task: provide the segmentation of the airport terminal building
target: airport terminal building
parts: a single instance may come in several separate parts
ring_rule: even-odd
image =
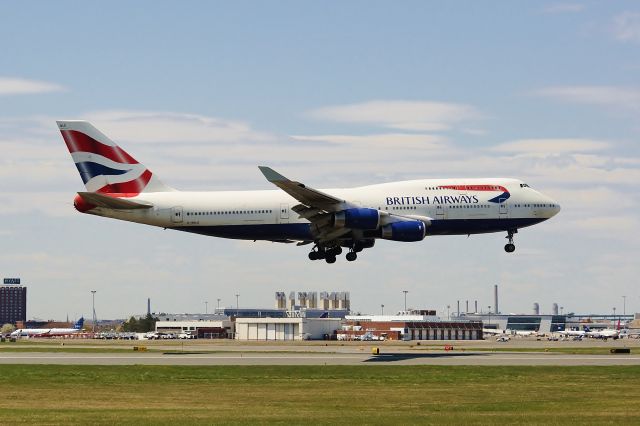
[[[563,315],[529,315],[482,313],[464,313],[454,318],[461,320],[479,321],[483,323],[485,329],[490,329],[539,332],[547,334],[565,330],[567,323],[567,316]]]

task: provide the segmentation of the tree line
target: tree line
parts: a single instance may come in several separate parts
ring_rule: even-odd
[[[154,317],[150,314],[148,314],[143,318],[137,319],[132,315],[129,320],[125,321],[122,326],[122,331],[127,332],[145,332],[154,331],[156,322],[156,321],[160,320],[156,317]]]

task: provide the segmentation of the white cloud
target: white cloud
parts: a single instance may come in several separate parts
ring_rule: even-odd
[[[65,88],[57,84],[35,80],[31,80],[20,78],[4,77],[0,77],[0,96],[5,95],[15,95],[34,94],[56,92],[65,90]]]
[[[413,131],[440,131],[449,129],[455,123],[479,118],[480,114],[471,106],[462,104],[424,101],[378,100],[361,103],[324,107],[312,111],[308,114],[313,118],[330,121],[345,123],[368,124],[400,130]]]
[[[543,139],[524,139],[505,143],[492,147],[492,151],[532,154],[550,154],[567,153],[582,152],[599,151],[608,148],[609,144],[606,142],[588,139],[552,139],[545,138]]]
[[[323,135],[296,135],[290,136],[295,140],[301,141],[322,142],[345,145],[362,145],[371,148],[386,148],[391,149],[400,147],[405,148],[428,149],[446,149],[444,143],[446,139],[440,136],[424,134],[414,134],[393,133],[389,134],[349,135],[339,135],[335,134]]]
[[[146,143],[162,143],[166,142],[193,143],[230,143],[267,141],[275,139],[273,135],[253,130],[250,125],[244,122],[194,114],[157,111],[113,110],[109,111],[99,111],[85,114],[81,118],[89,121],[114,140],[123,140]]]
[[[537,96],[548,97],[563,101],[586,104],[609,105],[637,110],[640,109],[640,88],[609,86],[559,86],[546,88],[531,92]]]
[[[584,9],[584,5],[579,3],[556,3],[548,6],[543,9],[544,13],[552,14],[571,13],[575,13],[580,12]]]
[[[629,11],[620,14],[614,17],[612,27],[613,34],[616,39],[623,42],[631,42],[640,43],[640,13],[636,12],[629,12]]]
[[[614,239],[620,239],[625,240],[629,237],[626,235],[630,230],[637,229],[639,224],[637,218],[632,215],[608,214],[599,216],[593,215],[580,217],[571,222],[569,226],[584,232],[586,231],[591,235],[597,238],[601,238],[604,236]]]

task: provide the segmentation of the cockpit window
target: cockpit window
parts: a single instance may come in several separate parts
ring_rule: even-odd
[[[529,188],[529,185],[525,183],[521,183],[520,186],[522,188]]]

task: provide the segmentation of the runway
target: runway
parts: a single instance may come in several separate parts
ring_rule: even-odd
[[[117,353],[98,353],[24,352],[0,353],[0,364],[46,364],[69,365],[234,365],[454,365],[507,366],[518,365],[587,366],[640,365],[640,356],[627,354],[613,355],[592,355],[558,354],[527,352],[445,352],[433,351],[428,353],[415,353],[397,352],[375,355],[356,353],[253,353],[249,352],[211,353],[202,354],[194,353]]]

